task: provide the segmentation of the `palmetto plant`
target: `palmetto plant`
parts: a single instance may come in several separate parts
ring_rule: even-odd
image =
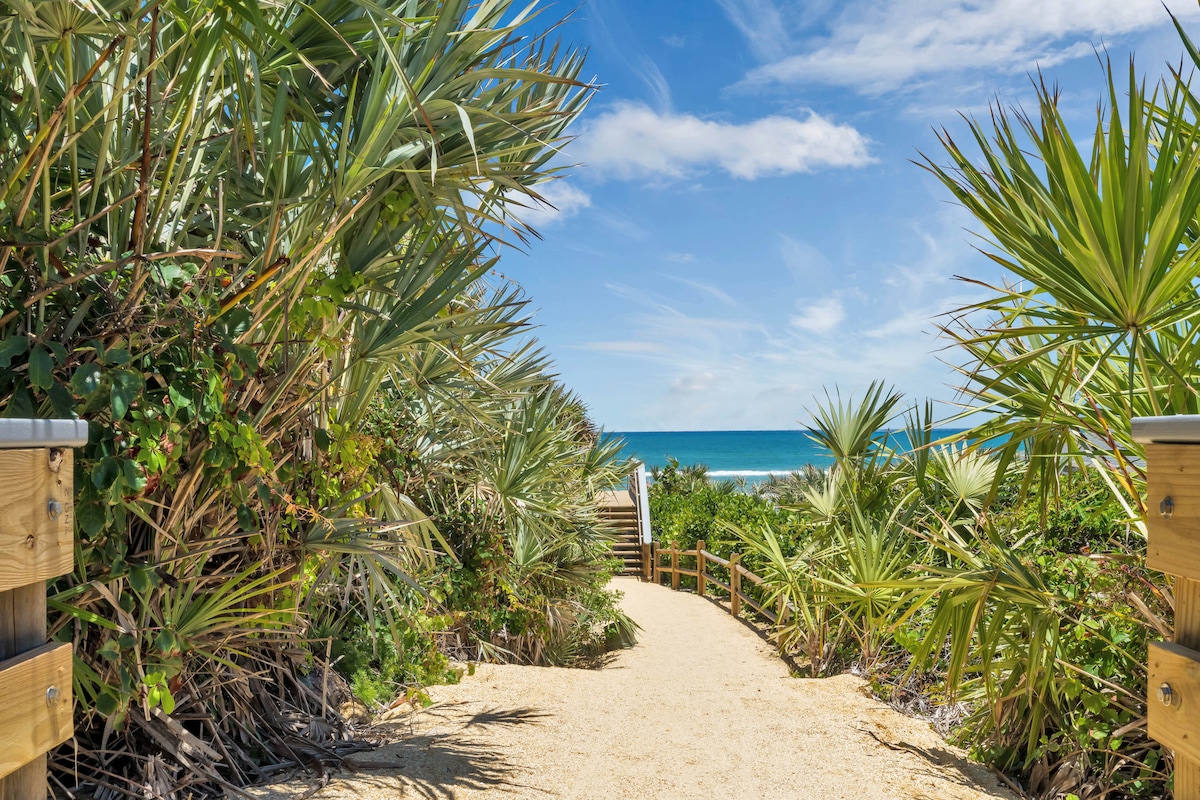
[[[1089,144],[1080,148],[1066,129],[1054,92],[1039,83],[1037,115],[995,110],[989,124],[969,123],[979,158],[970,157],[946,134],[941,138],[952,164],[929,167],[983,225],[991,242],[989,255],[1020,282],[1001,286],[946,327],[964,361],[961,372],[972,408],[989,410],[993,418],[966,434],[976,448],[988,441],[1001,456],[998,477],[1015,458],[1025,467],[1024,489],[1040,504],[1041,518],[1056,502],[1060,477],[1069,470],[1090,470],[1104,479],[1137,531],[1143,511],[1143,451],[1130,437],[1131,416],[1196,412],[1197,281],[1200,263],[1195,237],[1200,181],[1194,101],[1187,82],[1177,76],[1148,91],[1131,66],[1127,86],[1120,85],[1109,67],[1107,95]],[[948,685],[959,683],[977,698],[974,734],[1003,763],[1051,765],[1056,758],[1074,772],[1078,794],[1111,792],[1116,769],[1131,783],[1159,780],[1157,752],[1142,739],[1143,681],[1139,679],[1147,624],[1163,630],[1163,621],[1140,600],[1129,601],[1140,611],[1127,618],[1120,592],[1045,578],[1071,560],[1063,556],[1035,563],[1012,539],[988,525],[972,532],[946,521],[922,533],[945,555],[944,563],[909,584],[924,594],[912,608],[936,599],[924,642],[915,655],[926,664],[947,656]],[[1118,563],[1150,596],[1168,597],[1126,543],[1097,563]],[[1079,656],[1079,645],[1076,637],[1111,636],[1104,644],[1107,661]],[[1118,719],[1122,724],[1110,750],[1097,754],[1082,732],[1089,729],[1102,741]],[[1086,740],[1065,753],[1060,742],[1078,734]],[[1105,674],[1125,676],[1120,682],[1104,680]]]
[[[1138,448],[1128,436],[1129,418],[1139,414],[1194,413],[1198,406],[1193,382],[1198,342],[1195,319],[1200,307],[1194,284],[1200,275],[1200,249],[1193,235],[1200,194],[1200,151],[1186,83],[1175,80],[1148,91],[1131,66],[1127,87],[1119,87],[1110,65],[1106,108],[1101,109],[1088,148],[1077,146],[1061,116],[1054,91],[1039,83],[1037,116],[995,110],[990,129],[970,121],[971,138],[982,153],[978,164],[947,133],[940,137],[952,164],[927,166],[984,226],[995,246],[986,253],[1021,282],[1011,286],[988,287],[993,297],[962,311],[974,311],[946,329],[968,356],[963,373],[975,405],[995,412],[994,420],[974,434],[1002,441],[1010,458],[1022,447],[1034,478],[1051,487],[1062,456],[1083,463],[1093,459],[1106,468],[1131,511],[1140,512]],[[973,327],[968,321],[982,316],[987,322]]]
[[[374,401],[427,393],[425,442],[445,469],[477,470],[501,409],[550,382],[535,351],[504,352],[520,325],[514,297],[487,293],[477,283],[492,265],[489,242],[531,233],[506,206],[554,175],[547,165],[592,91],[580,78],[582,56],[535,35],[537,8],[507,0],[421,0],[252,3],[17,1],[0,11],[0,413],[11,416],[82,416],[92,422],[92,441],[78,460],[80,559],[76,573],[54,587],[55,630],[79,644],[80,741],[118,729],[132,757],[140,729],[161,740],[157,712],[179,705],[212,721],[206,733],[231,746],[221,764],[200,770],[209,781],[245,782],[256,776],[253,753],[272,752],[254,725],[272,725],[256,680],[296,672],[307,619],[333,603],[390,618],[443,541],[427,517],[426,484],[386,485],[386,471],[372,464],[380,445],[358,431]],[[509,394],[486,401],[429,389],[453,376]],[[452,406],[463,435],[451,449],[439,437],[437,403]],[[592,480],[607,481],[613,454],[592,455]],[[298,689],[295,704],[319,712],[326,698]],[[113,769],[111,752],[89,762],[94,780]],[[140,766],[126,765],[123,791],[138,792]]]

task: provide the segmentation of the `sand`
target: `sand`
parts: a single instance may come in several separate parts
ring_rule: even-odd
[[[961,751],[947,745],[926,723],[906,717],[869,696],[863,680],[850,675],[818,680],[793,678],[762,638],[711,600],[622,577],[614,585],[626,594],[622,606],[643,628],[636,647],[617,653],[599,670],[482,665],[459,685],[431,689],[435,705],[382,729],[392,743],[355,757],[359,768],[342,772],[310,796],[327,800],[381,800],[385,798],[579,798],[743,798],[882,799],[1013,798],[984,767],[968,762]],[[301,797],[318,786],[311,777],[250,792],[267,800]]]

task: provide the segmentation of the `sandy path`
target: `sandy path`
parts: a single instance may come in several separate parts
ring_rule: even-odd
[[[459,685],[431,689],[436,705],[393,727],[394,743],[356,758],[360,761],[403,765],[403,772],[380,769],[340,775],[313,797],[329,800],[378,800],[384,798],[538,798],[809,798],[819,800],[1011,797],[984,768],[969,763],[925,724],[903,716],[868,696],[860,679],[850,676],[821,680],[793,679],[768,645],[712,602],[627,578],[618,580],[627,612],[643,627],[637,647],[619,653],[600,671],[485,665]],[[293,798],[312,785],[312,779],[255,791],[263,799]]]

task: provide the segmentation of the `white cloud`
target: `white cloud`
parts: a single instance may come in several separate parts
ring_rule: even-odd
[[[620,430],[783,429],[806,420],[816,398],[836,386],[845,394],[861,390],[875,378],[894,385],[914,401],[929,397],[945,403],[955,400],[956,373],[938,359],[957,360],[961,354],[936,334],[944,313],[981,300],[988,292],[948,279],[955,271],[991,279],[991,264],[974,251],[962,229],[965,211],[948,208],[936,215],[913,220],[889,252],[889,261],[860,265],[866,275],[886,270],[898,275],[894,285],[876,279],[858,286],[814,287],[813,262],[823,262],[834,274],[844,274],[845,264],[827,258],[800,240],[780,237],[779,263],[797,256],[794,272],[780,270],[778,285],[745,291],[750,295],[731,305],[714,305],[706,295],[678,291],[670,284],[605,284],[619,299],[623,311],[612,318],[634,346],[607,348],[604,365],[623,382]]]
[[[677,264],[689,264],[695,262],[696,258],[695,254],[688,252],[675,252],[671,253],[668,253],[665,257],[667,261]]]
[[[592,205],[591,195],[564,180],[556,180],[533,188],[543,201],[535,200],[522,193],[509,192],[505,195],[512,203],[519,204],[513,208],[513,215],[532,227],[537,228],[556,223],[574,216]]]
[[[597,117],[579,138],[572,152],[602,173],[625,179],[655,176],[682,177],[690,173],[719,169],[742,180],[806,172],[823,167],[855,167],[870,163],[869,140],[851,125],[837,124],[813,112],[801,119],[783,116],[769,116],[741,124],[702,119],[693,115],[656,111],[643,104],[622,103]]]
[[[1000,70],[1020,73],[1090,54],[1105,38],[1140,31],[1170,22],[1160,0],[994,0],[982,3],[975,0],[859,0],[843,7],[842,13],[828,23],[828,35],[806,41],[799,52],[777,58],[749,73],[749,83],[820,82],[854,87],[871,93],[891,90],[955,70]],[[1196,4],[1174,2],[1176,14],[1182,18],[1200,17]]]
[[[794,327],[820,335],[832,332],[841,322],[845,317],[845,311],[842,301],[836,297],[829,297],[814,303],[803,307],[800,314],[791,317],[790,324]]]
[[[687,41],[685,37],[677,34],[672,34],[661,37],[662,42],[667,46],[676,49],[682,48],[686,45]]]

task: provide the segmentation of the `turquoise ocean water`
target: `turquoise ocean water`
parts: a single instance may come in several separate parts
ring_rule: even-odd
[[[669,457],[676,458],[681,465],[703,464],[708,467],[710,476],[717,478],[742,477],[754,484],[773,474],[787,474],[809,464],[824,468],[832,464],[832,457],[810,439],[806,431],[800,430],[779,431],[624,432],[612,434],[625,440],[623,455],[634,457],[646,463],[648,467],[665,466]],[[892,434],[898,446],[905,446],[907,439],[902,432]],[[950,434],[952,430],[937,430],[935,438]]]

